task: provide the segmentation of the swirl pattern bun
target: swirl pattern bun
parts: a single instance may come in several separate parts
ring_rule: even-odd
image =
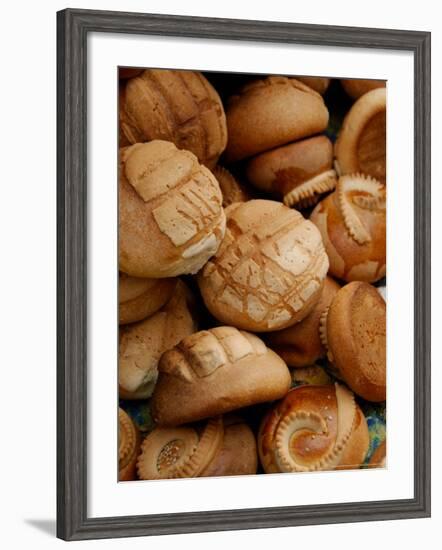
[[[335,370],[335,375],[340,378],[358,395],[369,401],[384,401],[386,397],[386,303],[375,287],[363,282],[353,282],[341,288],[332,301],[328,311],[325,311],[321,319],[321,337],[328,351],[327,355]]]
[[[385,276],[386,270],[386,190],[384,185],[374,179],[358,174],[340,177],[335,191],[317,205],[309,218],[319,228],[330,263],[330,274],[347,282],[356,280],[368,282],[375,282]]]
[[[210,168],[214,167],[227,142],[227,133],[225,113],[218,93],[201,73],[194,71],[148,69],[129,81],[123,90],[120,100],[120,125],[124,141],[120,146],[155,140],[164,140],[172,142],[179,148],[188,150],[195,154],[201,163]]]
[[[229,99],[226,112],[229,139],[225,153],[227,162],[238,161],[296,140],[304,138],[323,131],[327,127],[329,114],[322,97],[312,89],[296,79],[279,76],[271,76],[261,80],[256,80],[244,86],[238,93]]]
[[[323,386],[301,386],[290,391],[263,419],[258,436],[258,447],[261,463],[266,473],[289,472],[305,472],[360,467],[368,450],[369,440],[367,424],[363,415],[356,403],[353,394],[342,385],[336,384]]]
[[[140,434],[138,429],[132,420],[124,410],[119,407],[119,430],[118,434],[119,442],[119,481],[128,481],[136,479],[136,463],[140,450]]]
[[[205,303],[210,312],[222,323],[233,325],[241,329],[262,332],[285,328],[301,320],[310,312],[319,298],[328,268],[328,260],[323,247],[321,236],[314,225],[304,218],[300,213],[274,201],[252,200],[245,203],[236,203],[226,209],[227,227],[225,237],[217,253],[204,267],[198,275],[198,283]]]
[[[120,151],[119,212],[119,256],[120,270],[137,277],[162,278],[197,272],[217,250],[225,229],[225,217],[222,205],[222,196],[217,180],[207,168],[201,165],[191,152],[177,149],[173,143],[161,141],[153,141],[145,144],[137,144]]]
[[[289,370],[283,360],[266,346],[257,336],[231,327],[224,326],[198,332],[185,338],[173,349],[163,354],[159,366],[159,377],[151,401],[154,420],[160,425],[174,426],[222,414],[251,405],[280,398],[288,391],[291,382]]]

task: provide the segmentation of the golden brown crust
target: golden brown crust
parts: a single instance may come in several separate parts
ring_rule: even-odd
[[[119,481],[128,481],[136,479],[136,463],[140,450],[140,434],[138,429],[130,417],[123,409],[119,408],[119,431],[118,435],[119,441]]]
[[[354,99],[357,99],[366,93],[372,90],[379,88],[386,88],[386,81],[382,80],[366,79],[341,79],[341,84],[348,95]]]
[[[157,311],[169,300],[172,295],[178,280],[174,278],[158,279],[151,279],[131,277],[124,273],[120,272],[119,277],[119,324],[126,324],[136,322],[145,319]]]
[[[212,171],[218,182],[222,193],[223,199],[222,205],[225,208],[230,205],[237,202],[244,202],[250,199],[249,194],[243,185],[239,183],[235,177],[226,169],[218,164]]]
[[[320,339],[319,328],[320,318],[324,310],[327,309],[340,288],[339,284],[329,277],[326,277],[320,299],[314,307],[310,314],[297,324],[282,330],[269,333],[266,337],[266,341],[267,345],[283,358],[289,367],[307,367],[326,355],[326,351]]]
[[[366,174],[385,184],[386,180],[386,88],[378,88],[361,96],[354,104],[346,116],[335,144],[335,153],[340,175],[352,174],[358,172]]]
[[[205,331],[201,331],[183,339],[175,348],[163,354],[159,366],[159,378],[151,401],[154,420],[160,425],[174,426],[218,415],[250,405],[280,398],[288,391],[291,382],[290,374],[284,361],[272,351],[256,336],[232,327],[218,327]]]
[[[366,418],[358,405],[356,405],[356,413],[352,432],[347,446],[344,451],[340,462],[336,469],[340,470],[360,468],[364,461],[368,451],[370,438]]]
[[[365,440],[354,433],[362,420],[358,416],[359,412],[352,393],[343,386],[337,384],[322,386],[303,386],[293,389],[272,409],[262,421],[258,436],[258,447],[261,463],[266,473],[287,472],[301,472],[334,469],[343,465],[343,458],[352,462],[356,456],[366,453]],[[364,449],[359,448],[362,442]]]
[[[345,281],[359,280],[373,283],[386,275],[386,220],[385,187],[371,178],[356,174],[349,176],[342,176],[339,180],[335,191],[318,204],[309,218],[319,228],[330,263],[329,274]]]
[[[163,352],[173,347],[184,337],[191,334],[198,329],[189,309],[189,301],[191,297],[189,291],[182,282],[178,281],[177,287],[170,301],[161,310],[142,322],[134,324],[126,328],[121,335],[119,349],[119,394],[121,398],[130,399],[143,399],[151,396],[158,376],[158,363]]]
[[[132,144],[160,139],[173,142],[177,147],[191,151],[196,155],[200,162],[210,168],[214,167],[227,142],[226,120],[222,104],[217,92],[201,73],[194,71],[147,69],[138,76],[128,81],[120,103],[120,123],[121,131],[128,143]]]
[[[328,111],[321,96],[313,90],[296,79],[277,76],[272,76],[261,80],[257,80],[243,87],[238,93],[229,99],[226,113],[229,139],[225,153],[227,162],[240,160],[322,131],[326,128],[328,121]]]
[[[164,278],[198,271],[216,251],[224,234],[225,220],[221,193],[217,180],[207,168],[199,164],[195,156],[188,151],[178,150],[171,142],[153,141],[145,144],[139,144],[120,150],[119,215],[119,261],[121,270],[133,276],[155,278]]]
[[[374,468],[384,468],[386,465],[386,461],[387,443],[386,438],[376,449],[373,454],[368,464],[369,467]]]
[[[366,283],[360,282],[352,282],[340,289],[332,301],[327,316],[326,323],[328,355],[330,360],[338,371],[340,376],[355,393],[369,401],[384,401],[386,397],[386,303],[374,287]]]
[[[310,312],[318,300],[328,268],[328,260],[324,250],[320,234],[313,225],[298,212],[274,201],[252,200],[245,203],[236,203],[226,209],[227,225],[225,237],[217,253],[204,267],[198,275],[198,283],[205,303],[209,310],[220,322],[256,332],[265,332],[284,328],[298,322]]]
[[[314,90],[319,94],[324,95],[329,86],[330,82],[330,78],[322,77],[314,77],[300,76],[296,76],[296,79],[300,81]]]

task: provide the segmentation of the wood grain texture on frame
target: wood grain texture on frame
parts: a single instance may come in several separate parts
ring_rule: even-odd
[[[424,32],[271,22],[68,9],[57,13],[57,315],[57,536],[66,540],[73,540],[243,529],[426,517],[430,515],[430,208],[430,33]],[[87,373],[87,139],[87,36],[88,32],[104,32],[300,44],[404,50],[414,52],[415,175],[414,306],[415,310],[414,329],[415,422],[414,429],[414,499],[266,508],[116,517],[87,518],[87,435],[86,431]]]

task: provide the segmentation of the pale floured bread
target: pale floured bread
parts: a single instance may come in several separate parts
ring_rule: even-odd
[[[226,120],[222,104],[217,92],[201,73],[193,71],[149,69],[128,81],[120,101],[120,124],[122,133],[130,144],[160,139],[173,142],[179,148],[188,150],[194,153],[202,164],[210,168],[214,167],[227,142]]]
[[[119,396],[126,399],[143,399],[151,396],[158,376],[158,363],[162,354],[177,344],[181,339],[197,330],[196,322],[192,316],[193,298],[184,284],[179,280],[172,299],[161,310],[142,322],[130,325],[121,334],[119,349]]]
[[[330,274],[346,281],[358,280],[368,282],[375,282],[386,275],[386,187],[374,179],[357,174],[346,176],[340,177],[335,191],[319,203],[312,212],[310,219],[318,228],[321,233],[323,241],[330,263]]]
[[[267,345],[283,358],[289,367],[306,367],[312,365],[319,359],[326,356],[326,350],[321,342],[319,330],[321,317],[323,313],[329,306],[340,287],[332,278],[326,277],[320,298],[310,313],[301,321],[292,326],[282,330],[268,333],[265,339]]]
[[[331,142],[326,136],[322,135],[295,142],[263,153],[251,159],[247,165],[247,179],[255,186],[264,191],[275,193],[282,198],[287,206],[299,208],[309,207],[318,202],[321,195],[334,189],[337,181],[335,172],[333,168],[333,146]]]
[[[314,77],[300,76],[296,76],[295,78],[311,88],[323,96],[330,84],[330,78],[322,77]]]
[[[250,199],[250,197],[244,186],[238,182],[236,178],[232,175],[230,171],[219,165],[217,165],[212,171],[218,182],[222,193],[223,199],[222,203],[224,208],[236,202],[244,202]]]
[[[131,323],[145,319],[160,309],[171,297],[176,285],[177,279],[173,278],[157,279],[151,279],[131,277],[124,273],[120,272],[119,277],[119,324],[124,324]]]
[[[321,95],[296,79],[279,76],[271,76],[264,79],[254,81],[246,85],[235,95],[229,99],[226,112],[229,139],[225,153],[227,162],[237,161],[294,141],[323,131],[328,123],[328,112]]]
[[[266,346],[257,336],[229,327],[218,327],[205,331],[201,331],[183,339],[175,348],[167,352],[161,357],[158,381],[151,401],[154,420],[160,425],[174,426],[218,415],[251,405],[280,398],[288,391],[291,382],[289,370],[283,360]]]
[[[332,301],[327,313],[321,318],[321,336],[328,351],[327,355],[335,370],[335,374],[341,379],[357,394],[367,400],[377,402],[386,400],[386,305],[381,295],[377,292],[376,288],[366,283],[355,281],[341,288]]]
[[[227,225],[225,237],[217,253],[198,274],[198,282],[205,303],[210,312],[222,323],[257,332],[271,331],[284,328],[298,322],[310,312],[319,298],[328,267],[328,260],[323,247],[321,236],[314,225],[297,212],[276,201],[253,200],[234,204],[226,209]]]
[[[386,88],[386,80],[364,79],[341,79],[341,84],[344,89],[348,95],[354,99],[357,99],[366,93],[372,90],[379,88]]]
[[[140,452],[140,434],[137,427],[127,413],[123,409],[119,408],[119,429],[118,433],[119,449],[119,481],[130,481],[136,479],[136,464],[138,456]]]
[[[195,425],[172,427],[157,427],[143,440],[142,451],[139,457],[137,466],[139,479],[162,479],[255,474],[257,469],[257,454],[256,443],[253,433],[245,423],[238,420],[233,422],[219,416]]]
[[[368,450],[368,432],[365,419],[355,401],[353,393],[342,385],[315,386],[307,385],[293,389],[266,415],[261,424],[258,436],[258,447],[261,463],[266,473],[289,472],[303,472],[360,467]]]
[[[173,143],[161,141],[154,141],[144,144],[138,144],[120,150],[119,211],[119,258],[120,270],[137,277],[162,278],[197,272],[217,250],[225,229],[225,217],[222,205],[222,196],[217,180],[207,168],[199,164],[197,158],[191,152],[177,149]]]
[[[384,184],[386,183],[386,88],[378,88],[365,94],[358,99],[347,114],[339,133],[335,146],[336,165],[340,176],[358,172],[369,175]]]

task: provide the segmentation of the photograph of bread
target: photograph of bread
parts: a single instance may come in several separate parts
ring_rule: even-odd
[[[118,387],[119,422],[117,459],[119,481],[294,473],[387,467],[386,397],[386,81],[309,76],[248,74],[123,67],[119,69],[118,310],[119,328]]]

